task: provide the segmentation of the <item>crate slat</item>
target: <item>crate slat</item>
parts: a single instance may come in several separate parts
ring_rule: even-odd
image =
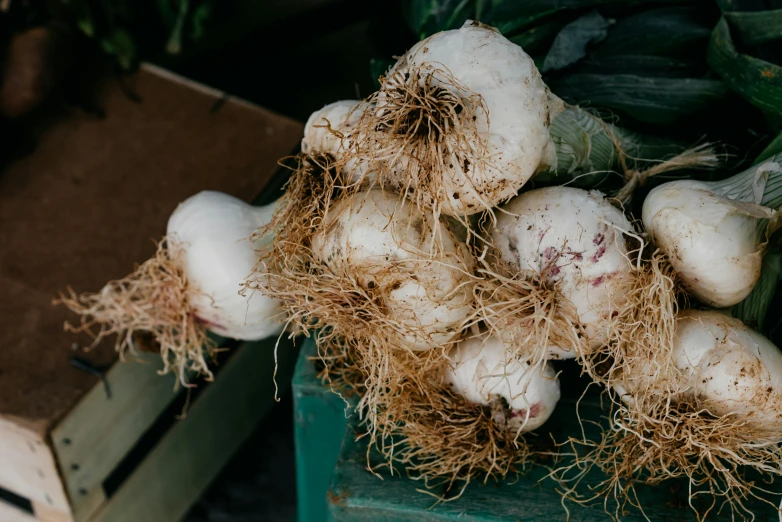
[[[317,355],[315,344],[312,339],[307,339],[303,343],[294,374],[293,381],[296,463],[298,518],[300,522],[324,522],[328,516],[328,505],[326,501],[326,494],[345,434],[347,426],[345,402],[318,379],[314,363],[311,358]]]
[[[0,520],[4,522],[38,522],[35,517],[13,506],[0,502]]]
[[[182,518],[194,500],[213,480],[229,458],[249,436],[274,403],[269,399],[275,392],[272,376],[274,372],[276,338],[243,344],[220,371],[215,381],[206,388],[188,411],[185,418],[172,427],[139,467],[134,471],[104,508],[91,518],[89,522],[173,522]],[[278,363],[277,378],[282,392],[289,381],[296,357],[296,351],[288,340],[280,341],[277,356]]]
[[[130,358],[126,364],[117,364],[106,374],[111,396],[107,396],[103,383],[98,383],[60,424],[52,432],[52,442],[60,462],[61,470],[77,519],[86,519],[106,500],[101,484],[139,439],[147,428],[167,407],[178,396],[174,391],[176,377],[172,374],[162,376],[157,373],[163,366],[158,354],[151,353],[141,354]]]
[[[25,498],[41,506],[45,506],[65,513],[69,512],[69,504],[58,471],[54,456],[44,437],[34,429],[30,429],[10,418],[0,417],[0,487]]]

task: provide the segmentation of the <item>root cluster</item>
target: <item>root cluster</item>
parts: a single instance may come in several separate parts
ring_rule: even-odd
[[[189,305],[192,289],[181,268],[180,257],[182,253],[180,249],[173,247],[164,240],[159,243],[155,255],[136,268],[134,272],[122,279],[110,282],[97,293],[75,294],[70,288],[67,295],[61,295],[55,303],[64,305],[82,317],[78,325],[65,324],[67,331],[88,333],[93,339],[92,348],[106,337],[116,335],[116,349],[121,357],[135,349],[135,343],[139,337],[152,337],[164,363],[161,373],[175,372],[183,385],[188,385],[188,381],[195,375],[202,375],[209,381],[213,376],[208,364],[217,349],[215,341],[207,336],[205,325],[194,315]]]
[[[481,127],[488,128],[488,111],[481,96],[471,92],[446,70],[427,63],[417,67],[397,66],[385,77],[381,77],[381,89],[369,98],[354,130],[361,139],[352,140],[350,148],[345,152],[347,161],[370,166],[376,169],[378,182],[406,196],[420,208],[432,208],[436,218],[442,213],[454,216],[453,207],[459,206],[457,201],[464,196],[475,197],[492,191],[491,180],[485,179],[484,172],[491,162],[486,133]],[[496,202],[487,198],[482,204],[470,203],[466,205],[469,214],[492,208]]]

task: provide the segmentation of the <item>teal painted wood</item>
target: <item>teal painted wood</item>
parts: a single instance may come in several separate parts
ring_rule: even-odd
[[[422,522],[457,522],[558,521],[567,519],[578,522],[603,522],[612,520],[601,505],[586,507],[571,502],[563,503],[554,481],[545,478],[545,469],[534,469],[526,475],[504,483],[471,483],[459,499],[437,504],[434,498],[418,490],[423,488],[423,484],[405,477],[382,475],[382,480],[366,470],[367,458],[365,443],[354,441],[354,432],[352,428],[347,432],[334,473],[328,495],[330,516],[334,522],[384,522],[399,521]],[[666,522],[695,521],[696,517],[686,502],[686,483],[670,481],[657,487],[637,487],[648,520],[636,508],[628,508],[621,516],[621,521],[634,522]],[[547,425],[559,440],[565,440],[564,434],[578,435],[575,404],[561,403]],[[779,520],[775,510],[767,505],[752,505],[758,520]],[[586,405],[582,402],[580,409],[582,416],[597,419],[600,407],[595,403]],[[724,521],[731,520],[729,512],[718,516],[710,516],[707,520]],[[586,479],[589,484],[596,485],[601,478],[601,474],[594,474]],[[613,504],[609,503],[609,509],[613,512]],[[433,491],[441,496],[444,491]]]
[[[347,428],[345,402],[318,379],[314,362],[310,358],[316,356],[316,349],[313,341],[309,339],[304,342],[297,361],[292,384],[294,401],[297,494],[298,502],[298,518],[300,522],[323,522],[328,520],[328,508],[326,496],[331,478]]]

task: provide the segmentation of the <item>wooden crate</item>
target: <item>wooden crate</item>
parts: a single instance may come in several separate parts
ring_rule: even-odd
[[[183,406],[173,391],[174,379],[157,375],[159,357],[147,356],[136,362],[115,364],[106,376],[112,395],[107,397],[103,383],[97,384],[46,437],[8,419],[0,420],[0,454],[5,465],[0,475],[6,493],[0,503],[0,519],[4,522],[138,522],[169,522],[181,519],[271,407],[275,391],[273,380],[275,338],[261,342],[243,343],[220,369],[214,382],[206,385],[190,403],[182,420],[176,419]],[[296,353],[288,341],[279,346],[277,378],[283,393],[292,372]]]
[[[0,172],[0,241],[6,248],[0,256],[0,429],[0,522],[54,522],[119,521],[169,522],[179,520],[273,403],[273,341],[241,344],[220,370],[215,381],[192,395],[185,420],[172,419],[183,408],[184,395],[174,393],[174,378],[158,376],[156,356],[147,355],[139,362],[120,364],[110,342],[85,354],[74,350],[90,341],[62,331],[63,320],[72,318],[63,307],[51,307],[51,299],[69,283],[79,290],[98,290],[107,280],[122,277],[156,250],[153,240],[164,235],[167,218],[181,200],[203,189],[219,190],[248,199],[260,193],[277,169],[277,159],[292,152],[301,136],[301,124],[148,65],[123,84],[109,79],[101,88],[100,104],[106,115],[105,119],[76,110],[65,111],[41,136],[35,153]],[[96,367],[105,368],[110,397],[100,379],[73,366],[70,358],[76,354]],[[292,371],[294,352],[283,344],[277,381],[284,385]]]
[[[294,403],[297,497],[297,513],[299,522],[324,522],[328,517],[328,507],[326,495],[346,431],[348,422],[345,402],[318,379],[316,367],[313,359],[317,352],[313,341],[309,339],[302,344],[292,381]]]
[[[603,510],[602,499],[594,500],[590,506],[579,505],[571,501],[563,502],[556,483],[548,477],[543,469],[534,469],[530,472],[501,483],[493,481],[484,484],[479,481],[471,482],[462,496],[454,500],[439,502],[431,494],[446,497],[450,494],[444,489],[426,491],[422,483],[381,471],[381,479],[367,471],[367,446],[360,440],[356,440],[356,430],[349,428],[344,441],[327,496],[329,507],[329,520],[336,522],[389,522],[402,520],[410,522],[460,522],[464,521],[487,522],[568,520],[582,522],[611,522],[612,518]],[[687,504],[687,482],[671,480],[656,487],[638,486],[637,491],[646,516],[630,506],[621,511],[620,519],[624,522],[696,522],[697,518]],[[560,441],[565,433],[578,437],[575,404],[566,402],[558,405],[556,414],[547,424]],[[773,506],[750,500],[747,504],[754,512],[758,521],[779,521],[779,515]],[[592,472],[581,486],[581,491],[589,493],[589,487],[595,487],[604,476]],[[716,510],[708,516],[709,521],[732,521],[731,514],[727,507],[719,514]],[[613,501],[608,500],[606,506],[613,513],[616,506]],[[373,467],[382,462],[379,455],[373,457]],[[588,406],[586,415],[598,414],[596,410]]]

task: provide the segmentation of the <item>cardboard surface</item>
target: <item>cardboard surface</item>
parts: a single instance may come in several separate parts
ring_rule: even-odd
[[[138,103],[128,98],[115,80],[108,81],[102,90],[101,105],[107,116],[103,120],[76,110],[51,126],[40,140],[36,152],[0,172],[0,416],[12,417],[43,431],[64,414],[99,380],[69,365],[74,343],[89,344],[89,338],[63,332],[63,321],[75,318],[63,307],[52,307],[51,299],[69,284],[77,291],[97,291],[109,280],[122,277],[154,252],[154,241],[164,234],[168,217],[182,199],[205,189],[219,190],[251,201],[275,171],[277,159],[290,153],[302,135],[302,124],[238,100],[221,100],[220,93],[191,83],[148,65],[127,83],[142,100]],[[109,365],[117,359],[111,341],[84,356],[96,365]]]

